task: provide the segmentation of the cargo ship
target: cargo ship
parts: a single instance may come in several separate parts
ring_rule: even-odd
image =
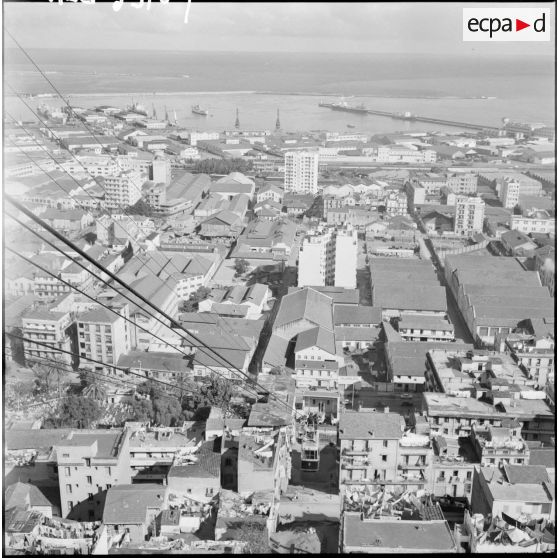
[[[133,102],[131,106],[127,107],[129,112],[139,114],[144,116],[148,116],[147,110],[144,106],[137,102]]]
[[[330,108],[332,110],[365,114],[369,111],[363,104],[352,106],[348,105],[345,101],[334,103],[319,103],[320,107]]]
[[[192,113],[203,116],[208,116],[208,110],[204,109],[201,108],[200,105],[195,105],[191,107]]]

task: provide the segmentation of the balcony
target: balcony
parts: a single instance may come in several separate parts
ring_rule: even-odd
[[[341,468],[347,470],[363,469],[367,469],[368,467],[368,462],[363,462],[361,463],[343,463],[341,464]]]
[[[342,455],[352,456],[367,455],[371,452],[365,449],[362,450],[350,449],[345,448],[342,452]]]

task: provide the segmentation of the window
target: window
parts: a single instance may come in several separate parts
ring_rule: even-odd
[[[106,467],[105,470],[108,475],[111,475],[111,467],[109,466],[110,467]]]
[[[72,486],[71,484],[67,484],[66,487],[66,492],[68,493],[72,493]]]
[[[471,471],[467,471],[466,476],[466,480],[471,480],[472,474],[472,472]]]
[[[92,484],[92,478],[91,476],[87,476],[86,479],[87,484]]]
[[[189,487],[187,490],[187,494],[188,492],[190,494],[192,491],[191,487],[190,489]]]
[[[93,493],[88,493],[88,499],[91,500],[93,499]]]
[[[66,476],[70,476],[71,474],[71,468],[69,467],[65,467],[65,474]]]
[[[387,455],[381,455],[382,461],[385,462],[387,461]]]
[[[72,501],[68,501],[68,506],[71,511],[73,508],[73,503]]]
[[[383,447],[387,448],[388,446],[388,440],[383,440]]]
[[[112,484],[107,484],[106,487],[107,491],[108,490],[112,487]]]
[[[85,458],[85,466],[90,467],[91,465],[91,459],[89,458]]]

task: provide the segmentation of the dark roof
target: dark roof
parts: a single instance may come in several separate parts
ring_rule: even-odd
[[[184,359],[181,353],[152,352],[138,351],[136,350],[120,356],[118,362],[118,366],[126,368],[135,368],[139,366],[143,369],[150,370],[173,372],[186,372],[188,369],[188,361]]]
[[[331,354],[336,354],[335,342],[335,338],[332,332],[321,327],[314,327],[314,328],[301,332],[297,337],[295,352],[301,351],[315,346]]]
[[[333,317],[335,326],[347,324],[379,324],[382,320],[382,309],[377,307],[356,305],[335,304]]]
[[[114,525],[140,525],[145,523],[147,518],[147,511],[150,507],[159,509],[163,506],[165,499],[165,486],[154,484],[131,484],[129,485],[117,485],[110,488],[107,493],[103,513],[103,523]]]
[[[290,293],[283,297],[273,327],[275,329],[284,325],[287,325],[298,320],[306,319],[318,326],[333,330],[333,324],[332,299],[329,297],[311,288],[304,288],[304,289]]]
[[[194,455],[198,461],[173,465],[169,471],[168,477],[185,477],[193,479],[206,478],[220,478],[221,456],[221,447],[223,438],[220,436],[212,440],[203,443]]]
[[[549,468],[556,468],[556,453],[555,448],[530,448],[530,454],[529,465],[543,466]]]
[[[504,469],[509,483],[514,484],[538,484],[544,482],[550,482],[547,471],[545,466],[539,465],[504,465]]]
[[[31,484],[20,482],[18,482],[9,486],[8,487],[5,492],[5,508],[8,509],[15,506],[26,504],[32,507],[36,506],[45,507],[52,507],[53,505],[41,491],[39,488]]]
[[[441,286],[398,284],[390,285],[373,285],[373,305],[387,309],[410,310],[435,311],[443,312],[447,311],[447,305],[445,288]]]

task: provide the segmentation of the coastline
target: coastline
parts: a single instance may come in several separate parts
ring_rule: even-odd
[[[113,97],[146,96],[205,95],[257,95],[280,96],[319,97],[329,97],[350,99],[355,98],[388,99],[407,99],[430,100],[494,100],[498,97],[464,96],[438,95],[439,96],[427,95],[391,95],[371,94],[343,95],[342,93],[326,92],[322,93],[318,92],[296,92],[245,90],[191,91],[155,91],[113,92],[77,93],[71,93],[65,94],[65,98],[105,97],[109,96]],[[22,95],[34,98],[54,99],[58,98],[58,94],[42,93],[22,93]],[[10,93],[6,93],[5,97],[17,97],[17,95]]]

